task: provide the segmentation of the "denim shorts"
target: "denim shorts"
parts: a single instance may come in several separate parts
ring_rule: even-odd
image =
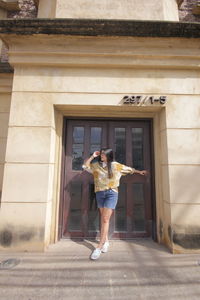
[[[96,196],[97,204],[98,208],[103,207],[114,209],[115,209],[116,205],[117,205],[118,197],[118,192],[113,191],[112,189],[107,189],[109,190],[98,191],[96,192]]]

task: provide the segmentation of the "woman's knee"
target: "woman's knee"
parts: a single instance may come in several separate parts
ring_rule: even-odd
[[[102,213],[102,216],[101,216],[103,223],[108,223],[110,219],[110,215]]]

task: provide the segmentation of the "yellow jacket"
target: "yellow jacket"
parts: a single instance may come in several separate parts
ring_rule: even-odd
[[[113,176],[112,178],[108,178],[108,170],[107,166],[104,167],[99,164],[99,162],[90,163],[89,167],[88,167],[84,164],[82,165],[83,169],[93,174],[94,178],[95,190],[95,192],[110,189],[112,189],[118,192],[118,188],[121,176],[134,173],[136,169],[114,161],[111,163],[112,173],[113,171]]]

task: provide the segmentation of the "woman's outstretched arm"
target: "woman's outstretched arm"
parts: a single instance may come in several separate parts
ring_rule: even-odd
[[[137,173],[141,175],[147,175],[147,171],[145,170],[140,170],[142,171],[138,170],[136,170],[136,168],[134,173]]]
[[[133,173],[137,174],[135,173],[142,175],[147,175],[147,171],[145,170],[140,171],[135,169],[135,168],[130,167],[123,164],[118,163],[118,166],[117,166],[119,169],[122,175],[133,174]]]

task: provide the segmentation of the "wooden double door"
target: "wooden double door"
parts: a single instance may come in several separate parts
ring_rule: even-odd
[[[116,161],[140,170],[144,169],[148,171],[148,176],[142,176],[137,174],[122,176],[120,182],[119,193],[119,197],[116,209],[114,210],[110,221],[109,238],[121,238],[148,237],[152,235],[153,208],[152,201],[152,183],[151,138],[150,121],[146,120],[140,121],[122,120],[73,120],[65,119],[63,145],[63,162],[60,215],[60,238],[75,237],[95,237],[100,235],[100,217],[96,202],[94,190],[93,175],[82,169],[83,160],[87,158],[95,151],[100,150],[101,147],[108,147],[113,149]]]

